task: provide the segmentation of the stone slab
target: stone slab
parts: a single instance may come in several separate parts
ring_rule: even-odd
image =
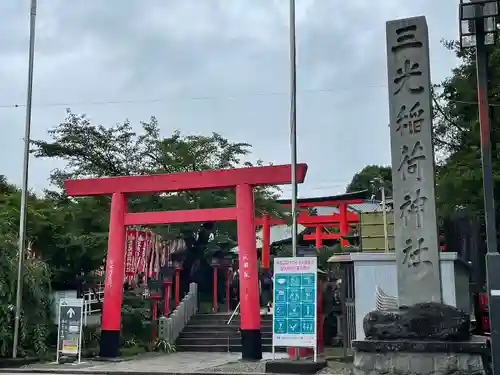
[[[267,361],[265,365],[265,372],[275,374],[315,374],[319,371],[326,367],[327,363],[324,359],[319,359],[315,362],[312,360],[293,360],[275,360]]]
[[[353,366],[352,375],[451,375],[486,375],[485,367],[483,361],[482,356],[478,354],[454,353],[429,353],[399,352],[394,352],[377,353],[373,352],[355,352]]]
[[[359,353],[363,352],[368,353],[404,352],[413,353],[458,353],[485,355],[489,354],[489,349],[486,338],[477,336],[473,336],[470,341],[451,341],[417,340],[356,340],[352,341],[352,346],[354,351]]]

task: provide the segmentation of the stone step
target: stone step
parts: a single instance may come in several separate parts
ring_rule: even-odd
[[[226,325],[206,324],[194,324],[190,323],[184,328],[183,332],[201,332],[205,331],[212,332],[238,332],[239,326]],[[272,333],[272,325],[268,326],[261,326],[261,333]]]
[[[206,322],[210,321],[211,322],[216,322],[222,324],[227,324],[227,323],[231,315],[221,314],[197,314],[190,320],[193,322],[202,322],[200,321]],[[265,324],[267,323],[272,324],[272,315],[261,315],[261,324]],[[240,325],[240,315],[235,315],[232,320],[230,324],[235,324]]]
[[[241,345],[230,345],[228,349],[227,343],[226,345],[176,345],[176,351],[180,352],[184,351],[184,352],[188,351],[195,352],[241,352],[242,350]],[[263,352],[268,352],[268,353],[272,352],[272,345],[263,345],[262,348]],[[275,350],[277,352],[286,352],[286,348],[282,347],[276,347]]]
[[[176,346],[179,345],[183,346],[210,345],[216,346],[225,345],[241,345],[241,337],[212,337],[200,336],[198,337],[179,337],[176,342]],[[267,338],[261,338],[262,345],[272,345],[272,336]]]
[[[241,336],[239,331],[229,332],[231,331],[205,331],[207,330],[201,331],[189,331],[183,330],[179,336],[180,337],[190,338],[205,337],[223,337],[227,339],[227,337],[231,337],[231,338],[235,337],[239,338]],[[261,332],[261,338],[272,338],[272,331],[266,332]]]

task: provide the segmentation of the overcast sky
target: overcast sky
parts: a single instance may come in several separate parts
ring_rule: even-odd
[[[289,129],[288,0],[38,0],[38,6],[32,139],[46,138],[47,130],[64,119],[66,106],[78,113],[86,113],[94,122],[110,125],[129,119],[134,123],[156,116],[166,137],[177,129],[187,134],[210,134],[213,130],[235,141],[244,141],[253,144],[253,158],[280,163],[289,163]],[[458,0],[347,0],[297,0],[298,105],[298,159],[310,165],[306,183],[299,188],[300,197],[330,195],[343,191],[354,174],[368,164],[390,164],[385,52],[385,20],[425,14],[429,25],[431,46],[431,70],[434,83],[442,81],[457,62],[453,54],[443,48],[439,40],[456,38]],[[3,134],[0,138],[1,173],[15,183],[21,183],[22,155],[25,107],[14,107],[25,103],[27,76],[29,0],[0,0],[0,121]],[[39,191],[48,186],[47,176],[56,165],[52,162],[32,159],[30,167],[30,187]],[[290,189],[284,188],[284,195],[289,197]]]

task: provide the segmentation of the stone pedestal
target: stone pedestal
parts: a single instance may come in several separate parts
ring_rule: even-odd
[[[431,375],[482,375],[487,373],[483,360],[488,350],[485,338],[471,338],[471,340],[464,342],[399,340],[384,341],[380,340],[367,340],[353,341],[354,358],[353,365],[353,375]]]
[[[374,311],[367,314],[364,319],[363,326],[366,339],[353,341],[354,361],[353,375],[463,375],[469,374],[479,375],[486,374],[485,363],[489,353],[486,337],[470,336],[470,320],[468,314],[454,307],[438,303],[422,303],[394,311]]]

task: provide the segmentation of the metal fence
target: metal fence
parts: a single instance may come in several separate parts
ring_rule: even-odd
[[[198,311],[198,288],[196,283],[191,283],[189,287],[189,292],[184,296],[179,305],[168,318],[162,316],[159,320],[159,337],[167,342],[167,343],[174,344],[179,335],[189,321]]]

